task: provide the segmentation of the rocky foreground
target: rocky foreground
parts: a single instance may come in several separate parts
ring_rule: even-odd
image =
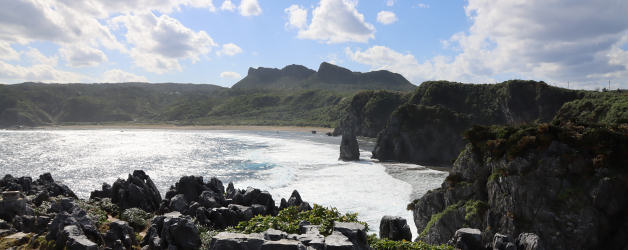
[[[334,209],[328,209],[303,201],[296,189],[288,200],[282,199],[278,208],[270,193],[253,188],[243,190],[235,189],[231,182],[225,189],[220,179],[212,178],[207,182],[196,176],[184,176],[168,190],[163,199],[149,176],[137,169],[126,180],[118,179],[113,185],[103,184],[102,189],[91,192],[89,201],[80,199],[66,186],[53,180],[51,174],[43,174],[34,182],[31,177],[16,178],[8,175],[0,180],[2,195],[0,202],[0,249],[208,249],[373,249],[370,244],[394,242],[393,240],[411,240],[410,230],[405,220],[397,217],[386,217],[382,219],[381,236],[391,240],[380,242],[374,235],[367,238],[367,225],[357,221],[357,214],[342,215]],[[432,249],[445,249],[449,247],[443,246]]]

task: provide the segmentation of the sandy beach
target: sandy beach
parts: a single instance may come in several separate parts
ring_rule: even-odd
[[[240,125],[183,125],[161,124],[101,124],[103,125],[95,124],[88,124],[84,125],[62,125],[46,126],[27,128],[23,129],[54,130],[82,130],[105,129],[164,129],[187,130],[240,130],[263,131],[289,131],[308,132],[315,131],[318,133],[325,133],[332,132],[333,128],[316,127],[304,126],[305,127],[297,126],[262,126]]]

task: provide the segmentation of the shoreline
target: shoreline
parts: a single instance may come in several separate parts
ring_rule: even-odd
[[[61,125],[43,126],[14,129],[6,129],[9,130],[86,130],[109,129],[158,129],[181,130],[233,130],[256,131],[279,131],[302,132],[309,132],[316,131],[316,133],[329,133],[333,132],[333,128],[306,126],[286,126],[264,125],[183,125],[161,124],[111,124],[93,125]]]

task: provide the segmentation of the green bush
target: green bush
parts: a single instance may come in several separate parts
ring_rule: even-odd
[[[400,241],[394,241],[386,239],[380,239],[374,234],[368,235],[368,243],[370,247],[376,250],[451,250],[455,249],[451,246],[443,244],[444,245],[430,245],[426,243],[421,241],[416,242],[404,241],[406,240]]]
[[[138,208],[132,208],[124,210],[120,217],[121,220],[126,221],[127,221],[132,228],[136,231],[139,232],[144,230],[148,224],[147,220],[151,219],[152,215]]]
[[[305,221],[315,225],[321,225],[320,230],[321,234],[328,235],[332,233],[334,221],[343,222],[357,222],[363,224],[368,227],[366,223],[357,220],[357,213],[347,213],[343,215],[335,208],[326,208],[320,205],[314,204],[313,209],[309,211],[303,211],[299,212],[297,207],[289,207],[283,210],[281,210],[277,216],[263,216],[259,215],[248,221],[240,222],[233,230],[244,233],[257,233],[265,231],[270,228],[276,229],[290,233],[298,233],[299,223]]]

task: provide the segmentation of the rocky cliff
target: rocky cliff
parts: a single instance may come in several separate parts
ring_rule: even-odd
[[[515,125],[538,121],[543,122],[551,121],[563,104],[576,99],[582,98],[582,92],[563,89],[550,86],[542,82],[514,80],[496,84],[465,84],[441,81],[433,82],[425,82],[419,86],[406,103],[398,107],[391,115],[386,126],[378,136],[377,144],[373,152],[373,157],[385,161],[398,161],[429,165],[451,166],[456,157],[465,144],[462,137],[462,133],[473,125]]]
[[[397,92],[381,90],[375,91],[362,91],[353,96],[349,104],[344,111],[344,116],[340,121],[338,126],[334,129],[333,134],[335,136],[341,135],[345,131],[351,130],[357,136],[371,137],[375,138],[380,131],[385,127],[389,117],[396,108],[408,100],[409,94],[405,92]]]
[[[484,246],[490,247],[495,234],[510,236],[537,234],[547,249],[623,249],[628,243],[628,195],[628,127],[598,127],[556,123],[524,126],[516,128],[508,127],[475,127],[464,134],[470,142],[462,151],[453,165],[452,171],[440,188],[431,191],[408,206],[413,212],[420,239],[430,243],[446,243],[457,229],[464,227],[481,229]]]

